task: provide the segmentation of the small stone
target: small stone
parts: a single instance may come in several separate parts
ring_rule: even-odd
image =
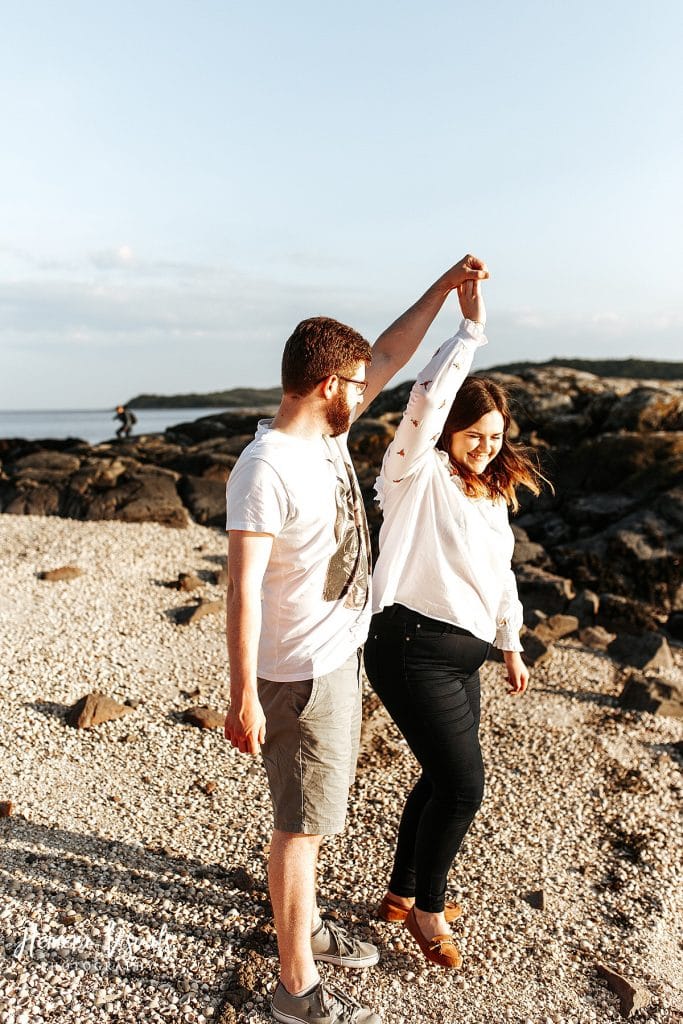
[[[544,911],[547,907],[547,902],[545,890],[540,889],[538,890],[530,891],[523,897],[528,904],[534,909]]]
[[[89,728],[123,717],[132,712],[133,708],[127,705],[123,705],[99,692],[92,692],[78,700],[68,711],[65,719],[68,724],[80,729]]]
[[[202,581],[197,576],[192,573],[180,572],[176,584],[178,591],[190,592],[201,587]]]
[[[68,581],[83,575],[83,570],[76,566],[69,565],[58,568],[52,570],[42,571],[38,573],[38,578],[42,580],[54,582],[57,581]]]
[[[182,719],[185,722],[203,729],[222,729],[225,721],[225,713],[221,713],[210,707],[197,705],[189,707],[183,712]]]
[[[618,996],[620,1003],[620,1011],[623,1017],[629,1017],[633,1011],[646,1007],[651,1000],[651,993],[642,986],[635,985],[626,978],[603,963],[596,963],[597,971],[606,981],[611,991]]]
[[[83,915],[74,911],[63,911],[58,914],[58,919],[59,923],[68,926],[74,925],[83,919]]]
[[[0,802],[0,818],[8,817],[12,815],[15,808],[15,804],[10,800],[4,800]]]
[[[188,625],[196,622],[209,615],[214,615],[220,613],[223,609],[223,601],[200,601],[197,604],[178,609],[176,613],[176,622],[180,625]]]
[[[213,781],[207,781],[204,787],[204,791],[209,795],[213,793],[217,788],[217,782]]]

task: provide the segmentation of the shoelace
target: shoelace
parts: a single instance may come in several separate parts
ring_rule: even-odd
[[[354,951],[355,945],[355,941],[344,929],[330,921],[326,921],[325,924],[327,930],[336,942],[337,948],[337,952],[340,956],[351,955]]]
[[[355,1011],[361,1008],[361,1004],[356,1001],[352,996],[340,989],[334,986],[323,984],[321,987],[321,1001],[322,1007],[326,1012],[333,1011],[336,1015],[331,1018],[333,1022],[338,1021],[349,1021],[349,1024],[355,1020],[356,1013],[352,1012],[351,1017],[347,1016],[347,1010]]]

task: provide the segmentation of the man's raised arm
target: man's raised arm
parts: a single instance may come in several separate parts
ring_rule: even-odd
[[[257,754],[265,738],[265,716],[258,697],[257,684],[257,662],[261,623],[261,586],[272,548],[273,535],[230,530],[228,548],[227,620],[226,627],[230,674],[231,701],[224,725],[224,736],[243,753]]]
[[[488,269],[483,261],[473,255],[467,255],[447,271],[426,291],[424,295],[381,334],[372,349],[372,362],[367,369],[368,386],[365,394],[362,411],[366,410],[372,401],[388,382],[413,356],[449,293],[467,280],[481,280],[489,277]]]

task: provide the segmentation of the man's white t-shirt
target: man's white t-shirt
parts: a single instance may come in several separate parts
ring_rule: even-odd
[[[342,665],[366,639],[371,612],[367,526],[359,488],[344,438],[301,439],[270,427],[270,421],[262,420],[254,440],[244,449],[231,473],[227,485],[227,529],[272,534],[274,541],[262,588],[262,621],[258,657],[258,675],[263,679],[286,682],[308,679],[329,673]]]

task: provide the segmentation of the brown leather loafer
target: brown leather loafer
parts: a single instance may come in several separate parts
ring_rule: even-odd
[[[455,943],[453,936],[449,934],[438,935],[428,939],[424,935],[418,925],[413,907],[408,914],[405,920],[405,926],[417,942],[427,960],[441,966],[457,969],[462,966],[462,957]]]
[[[378,916],[385,921],[390,922],[405,921],[410,910],[394,901],[388,893],[383,898],[378,909]],[[458,904],[451,902],[446,902],[444,908],[444,914],[445,920],[449,923],[459,918],[462,914],[462,909]]]

